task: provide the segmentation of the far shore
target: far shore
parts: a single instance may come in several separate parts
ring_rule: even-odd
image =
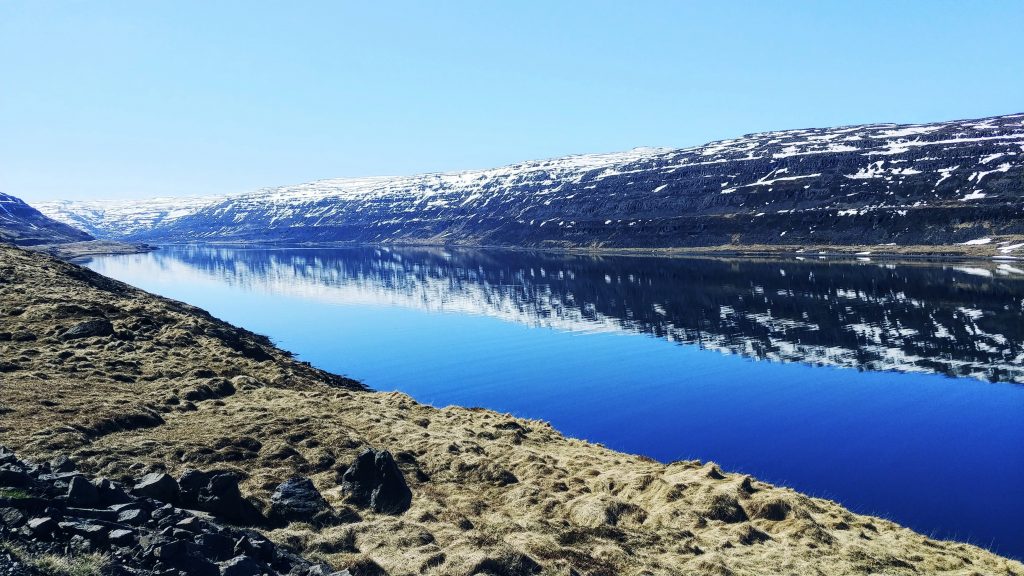
[[[24,246],[24,248],[34,251],[46,253],[66,261],[72,261],[93,256],[144,253],[157,250],[158,246],[142,243],[123,242],[104,240],[91,240],[89,241],[55,244],[43,244],[31,246]]]
[[[244,248],[299,248],[322,249],[358,247],[432,248],[436,249],[501,250],[600,256],[700,257],[756,259],[793,259],[802,260],[836,259],[856,261],[973,262],[998,263],[1024,260],[1024,236],[998,236],[983,244],[924,245],[837,245],[819,244],[767,245],[763,244],[680,247],[638,247],[582,246],[544,244],[536,246],[521,246],[439,242],[430,240],[406,240],[374,243],[341,241],[337,242],[256,242],[226,240],[194,243],[176,242],[160,243],[169,246],[196,245]],[[127,252],[94,252],[89,255]]]

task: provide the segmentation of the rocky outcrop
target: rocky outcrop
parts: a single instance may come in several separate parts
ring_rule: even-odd
[[[348,501],[357,506],[370,508],[377,512],[392,514],[399,514],[407,510],[411,504],[412,494],[406,483],[403,475],[390,452],[367,449],[361,453],[342,475],[342,490],[348,497]]]
[[[188,476],[186,491],[179,491],[178,483],[167,474],[155,473],[144,476],[129,495],[121,484],[105,479],[94,480],[74,470],[73,463],[66,459],[54,466],[49,463],[37,464],[21,460],[6,448],[0,447],[0,546],[0,574],[43,574],[35,565],[41,565],[43,557],[62,557],[70,566],[84,558],[104,558],[103,573],[115,575],[208,576],[250,576],[265,575],[314,576],[352,576],[349,571],[336,572],[326,565],[312,563],[275,545],[258,532],[221,525],[222,516],[209,517],[174,506],[178,499],[223,511],[231,504],[241,504],[236,485],[228,475],[194,472]],[[15,567],[3,573],[4,564]]]

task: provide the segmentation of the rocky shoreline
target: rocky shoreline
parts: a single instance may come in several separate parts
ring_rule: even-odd
[[[1024,574],[1024,565],[967,543],[937,541],[877,517],[856,514],[825,500],[721,470],[714,462],[683,461],[665,464],[560,435],[549,424],[467,407],[432,408],[401,394],[371,392],[360,383],[321,371],[291,357],[267,339],[216,319],[200,309],[141,291],[51,256],[0,246],[0,443],[18,452],[3,458],[47,486],[19,495],[45,500],[25,517],[11,538],[31,521],[50,517],[64,540],[38,551],[45,554],[66,553],[77,528],[121,513],[103,502],[67,507],[72,481],[87,492],[116,484],[133,501],[152,499],[150,517],[170,504],[173,526],[103,527],[108,541],[115,530],[136,529],[139,546],[130,548],[131,559],[113,565],[150,571],[142,539],[195,517],[236,537],[252,530],[284,552],[292,567],[324,564],[353,575]],[[84,479],[39,480],[69,457]],[[236,551],[202,559],[222,571]],[[179,532],[176,539],[189,551],[199,532]],[[285,512],[278,503],[302,494],[302,506]],[[253,557],[279,573],[284,567]],[[60,521],[45,509],[65,510]]]

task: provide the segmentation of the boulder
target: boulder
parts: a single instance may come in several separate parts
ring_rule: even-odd
[[[227,472],[211,473],[193,470],[186,470],[179,480],[180,492],[180,499],[183,505],[193,507],[233,523],[247,525],[257,524],[263,520],[262,515],[253,503],[242,496],[238,486],[239,479],[235,474]]]
[[[112,324],[106,318],[95,318],[77,324],[65,332],[61,337],[64,340],[68,340],[89,337],[109,336],[113,334],[114,330]]]
[[[378,512],[390,514],[399,514],[407,510],[411,504],[412,494],[402,474],[390,452],[367,449],[359,455],[342,475],[342,489],[352,504],[362,507],[368,507]]]
[[[0,466],[0,486],[7,487],[21,488],[27,486],[31,483],[31,477],[25,472],[8,465]]]
[[[126,508],[118,512],[117,522],[120,524],[125,524],[135,526],[143,525],[149,520],[150,516],[149,512],[141,508]]]
[[[330,506],[308,477],[294,477],[279,485],[271,497],[271,505],[270,516],[275,520],[288,523],[297,521],[312,522],[319,515],[330,510]]]
[[[199,535],[195,538],[195,542],[206,556],[215,560],[221,561],[231,557],[233,553],[234,545],[234,541],[230,538],[222,534],[212,533],[204,533]]]
[[[177,502],[179,494],[179,488],[177,482],[167,474],[158,472],[154,472],[146,475],[135,485],[132,491],[135,495],[154,499],[162,502],[171,503]]]
[[[130,501],[130,497],[128,495],[120,485],[106,478],[101,478],[97,485],[99,501],[100,505],[109,507],[109,506],[126,503]]]
[[[49,462],[52,472],[59,473],[72,472],[76,470],[76,465],[67,455],[59,455]]]
[[[99,492],[95,485],[82,476],[76,476],[71,479],[68,489],[67,496],[67,502],[69,506],[82,507],[84,508],[96,505],[99,501]]]
[[[52,518],[48,517],[32,518],[28,521],[27,526],[33,535],[47,535],[54,532],[58,527],[58,523]]]
[[[185,506],[196,507],[199,497],[200,491],[209,483],[211,475],[206,472],[190,469],[186,469],[178,480],[180,502]]]
[[[128,529],[114,529],[108,535],[108,542],[117,546],[129,546],[134,544],[136,539],[135,531]]]

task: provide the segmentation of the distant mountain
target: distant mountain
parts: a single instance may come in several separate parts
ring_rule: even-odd
[[[216,198],[183,198],[125,202],[53,202],[39,205],[43,213],[102,237],[159,242],[194,241],[307,242],[419,242],[476,245],[647,247],[681,247],[738,244],[947,244],[971,241],[987,235],[1024,235],[1024,113],[990,118],[915,125],[880,124],[760,133],[686,149],[637,149],[622,153],[572,156],[483,170],[413,176],[334,179]]]
[[[19,199],[4,193],[0,193],[0,242],[24,246],[30,246],[46,244],[55,244],[93,240],[92,236],[61,222],[51,219]]]

